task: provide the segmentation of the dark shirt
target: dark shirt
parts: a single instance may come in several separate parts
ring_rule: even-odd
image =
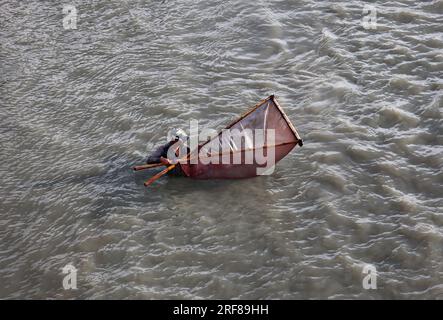
[[[150,154],[147,159],[147,164],[160,163],[160,157],[167,158],[167,154],[168,150],[176,141],[171,141],[167,143],[156,148],[155,151]],[[174,169],[168,172],[168,174],[175,175],[184,175],[183,171],[181,169],[180,165],[177,164],[174,168]]]

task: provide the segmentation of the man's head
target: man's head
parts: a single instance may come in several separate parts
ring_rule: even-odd
[[[173,129],[168,132],[168,141],[175,141],[179,140],[186,144],[188,137],[188,136],[184,130],[180,129]]]

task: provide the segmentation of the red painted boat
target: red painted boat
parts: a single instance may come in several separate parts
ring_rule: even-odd
[[[188,159],[179,161],[182,170],[186,176],[197,179],[230,179],[247,178],[272,172],[275,164],[283,158],[297,145],[302,146],[303,142],[297,131],[273,95],[257,103],[253,108],[227,127],[224,131],[229,131],[234,134],[224,136],[222,131],[216,137],[206,142],[198,147],[198,161],[191,162],[190,159],[196,159],[197,153],[188,155]],[[235,139],[235,133],[240,134],[247,132],[264,132],[263,139],[258,139],[245,135],[239,139]],[[258,160],[269,159],[272,152],[275,158],[269,164]],[[253,156],[252,162],[250,157],[251,153],[264,156],[259,159]],[[242,161],[233,163],[234,156]],[[269,135],[274,135],[274,139],[270,139]],[[226,161],[229,157],[230,161]]]
[[[224,129],[214,137],[202,144],[195,143],[195,148],[190,146],[189,140],[184,144],[187,145],[182,154],[174,147],[171,151],[175,150],[175,159],[160,158],[161,162],[132,167],[136,171],[164,165],[168,167],[158,173],[145,182],[146,187],[178,166],[186,176],[196,179],[233,179],[248,178],[272,173],[276,163],[286,156],[296,145],[302,146],[303,142],[295,128],[273,95],[267,98],[262,100],[250,110]]]

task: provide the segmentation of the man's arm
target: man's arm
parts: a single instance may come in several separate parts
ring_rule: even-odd
[[[161,162],[160,159],[162,157],[166,158],[167,156],[167,152],[169,148],[174,142],[172,141],[169,142],[156,148],[155,151],[151,153],[146,162],[148,164],[159,163]]]

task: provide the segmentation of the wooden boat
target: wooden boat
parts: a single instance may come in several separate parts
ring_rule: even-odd
[[[231,179],[248,178],[263,174],[260,170],[264,165],[254,157],[247,160],[251,153],[267,156],[273,154],[272,170],[275,164],[283,158],[297,145],[302,146],[303,142],[299,134],[279,104],[273,94],[258,103],[251,109],[225,128],[215,137],[198,146],[197,150],[193,150],[185,155],[179,155],[179,160],[174,164],[164,163],[168,167],[146,182],[145,186],[150,184],[171,170],[176,166],[180,166],[186,176],[195,179]],[[245,136],[235,139],[235,134],[254,132],[264,132],[265,136],[260,142],[256,139]],[[133,167],[137,170],[153,167],[152,165]],[[235,157],[242,160],[236,162],[231,160]],[[230,135],[225,135],[224,132],[234,132]],[[269,139],[269,136],[272,132],[273,139]],[[159,166],[163,164],[155,164]]]

